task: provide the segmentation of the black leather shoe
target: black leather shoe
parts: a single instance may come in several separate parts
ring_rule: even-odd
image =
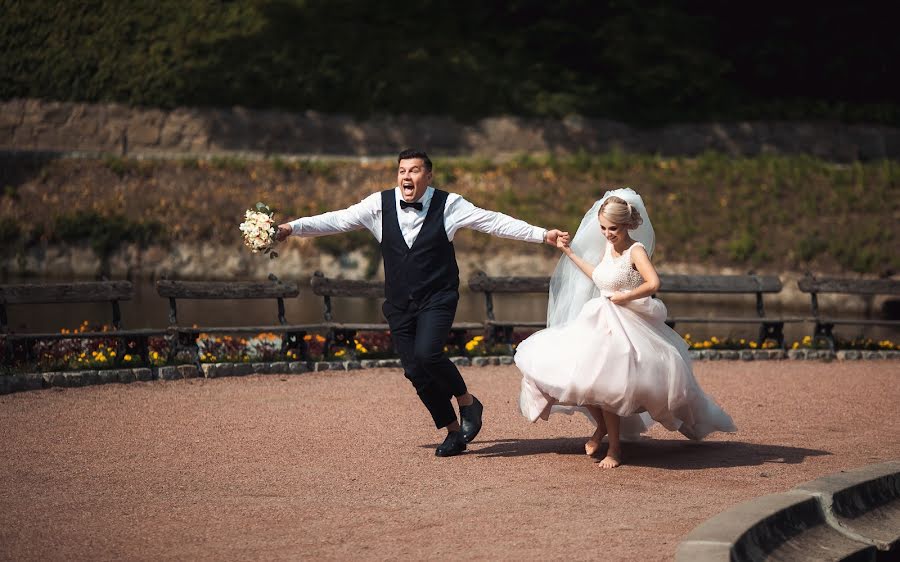
[[[473,396],[473,403],[468,406],[460,406],[461,430],[462,436],[466,443],[472,442],[482,428],[482,420],[483,406],[481,402]]]
[[[460,454],[466,450],[466,443],[462,436],[460,431],[449,432],[443,443],[435,449],[435,455],[439,457],[445,457],[454,456]]]

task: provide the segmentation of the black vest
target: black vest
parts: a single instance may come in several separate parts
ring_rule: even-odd
[[[403,237],[398,220],[395,189],[382,191],[382,229],[381,250],[384,261],[385,279],[385,297],[392,305],[405,310],[411,302],[419,303],[436,293],[449,290],[457,291],[459,286],[459,272],[452,242],[448,240],[444,224],[444,210],[448,193],[440,190],[434,191],[423,225],[412,247],[408,247]]]

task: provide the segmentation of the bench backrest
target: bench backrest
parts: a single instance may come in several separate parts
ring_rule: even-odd
[[[324,320],[333,321],[332,297],[352,297],[375,298],[384,298],[385,293],[384,282],[360,280],[352,280],[328,278],[320,271],[316,271],[310,280],[313,293],[324,298]]]
[[[780,279],[776,276],[750,275],[695,275],[673,274],[660,274],[660,293],[689,293],[724,294],[779,293],[783,287]]]
[[[811,297],[811,308],[814,316],[819,316],[817,293],[833,293],[868,296],[877,295],[900,295],[900,280],[888,279],[858,279],[827,277],[818,278],[808,275],[798,281],[798,287],[801,292],[809,293]]]
[[[295,282],[282,282],[270,275],[270,280],[266,282],[225,282],[183,281],[163,280],[157,281],[157,292],[160,297],[169,298],[169,326],[177,326],[177,299],[230,300],[253,299],[266,299],[273,298],[277,300],[278,312],[278,319],[280,324],[286,324],[284,298],[296,298],[299,294],[299,285]]]
[[[54,304],[111,302],[113,326],[117,329],[121,329],[121,316],[118,301],[123,300],[129,300],[133,297],[134,291],[132,283],[128,281],[98,281],[96,282],[81,282],[65,283],[0,285],[0,329],[5,332],[8,328],[6,309],[6,304]]]
[[[776,293],[782,291],[782,284],[778,276],[748,275],[702,275],[660,274],[660,293],[735,294],[755,294],[757,298],[757,312],[760,317],[765,316],[762,293]],[[534,277],[490,277],[482,271],[478,271],[470,277],[469,286],[472,291],[485,293],[486,313],[489,320],[494,320],[492,293],[548,293],[550,278],[546,276]]]
[[[900,295],[900,280],[888,279],[874,279],[822,278],[808,277],[798,280],[798,287],[802,292],[811,293],[837,293],[863,295]]]

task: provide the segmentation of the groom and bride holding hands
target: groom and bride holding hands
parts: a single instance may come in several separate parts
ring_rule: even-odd
[[[610,469],[622,463],[620,438],[640,433],[654,421],[696,440],[714,431],[736,431],[730,417],[703,392],[694,378],[685,342],[665,324],[666,306],[652,296],[660,282],[650,260],[655,238],[641,197],[628,188],[608,192],[585,216],[574,238],[562,230],[537,227],[495,211],[480,209],[459,195],[432,188],[432,162],[424,151],[409,149],[398,154],[397,186],[374,194],[347,208],[278,225],[277,240],[290,236],[311,237],[367,229],[379,242],[384,262],[385,296],[383,311],[405,373],[438,429],[447,429],[447,436],[434,452],[440,458],[461,454],[481,430],[483,405],[469,390],[459,371],[443,352],[458,306],[459,273],[452,240],[461,227],[501,237],[555,246],[564,253],[552,277],[547,327],[520,343],[514,358],[523,375],[519,410],[528,420],[547,419],[551,412],[581,411],[598,427],[585,445],[586,454],[593,455],[606,435],[610,446],[599,466]]]

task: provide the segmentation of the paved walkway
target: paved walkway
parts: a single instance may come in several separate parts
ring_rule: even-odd
[[[432,451],[441,438],[399,371],[386,369],[282,376],[275,375],[33,391],[0,397],[0,560],[112,559],[145,560],[424,558],[671,560],[680,539],[700,522],[738,502],[849,468],[900,458],[900,425],[895,410],[900,400],[900,362],[698,362],[695,367],[700,382],[733,416],[741,431],[696,444],[656,427],[649,441],[628,446],[623,468],[605,472],[581,452],[590,427],[585,418],[561,416],[531,425],[516,413],[519,377],[514,367],[465,368],[464,375],[486,406],[486,427],[466,455],[448,459],[435,458]]]

